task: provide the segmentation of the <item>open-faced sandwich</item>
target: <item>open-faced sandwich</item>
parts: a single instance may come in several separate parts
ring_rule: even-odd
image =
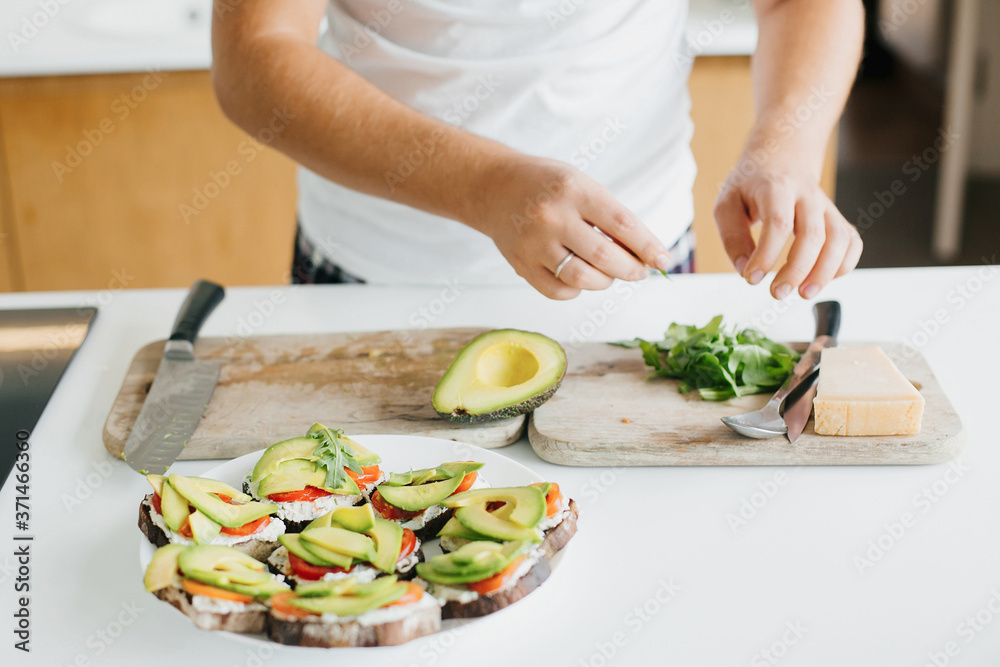
[[[314,424],[305,436],[279,442],[267,448],[244,483],[245,490],[255,498],[277,504],[277,516],[286,522],[286,532],[294,533],[303,529],[308,523],[338,507],[358,505],[365,501],[367,491],[379,482],[383,476],[379,466],[380,458],[338,430],[330,429],[320,424]]]
[[[561,494],[558,484],[546,482],[522,487],[475,489],[447,498],[442,504],[454,509],[454,514],[439,532],[442,551],[454,551],[472,541],[493,541],[524,540],[530,542],[541,542],[541,549],[547,557],[552,557],[567,544],[576,531],[578,515],[576,503]]]
[[[251,497],[222,482],[198,477],[185,477],[173,474],[168,477],[157,475],[146,475],[153,488],[153,493],[147,495],[140,504],[138,526],[150,542],[161,547],[167,544],[208,544],[234,547],[259,560],[265,560],[278,545],[277,538],[285,532],[285,525],[280,519],[270,516],[278,510],[277,505],[253,501]]]
[[[295,585],[321,580],[328,581],[350,578],[361,583],[368,583],[382,575],[397,575],[401,579],[409,579],[415,575],[415,567],[422,557],[420,541],[412,531],[374,515],[371,504],[338,508],[308,524],[300,533],[287,534],[280,537],[281,546],[270,555],[268,563]]]
[[[443,619],[477,617],[492,613],[519,600],[539,586],[550,574],[549,560],[541,549],[527,541],[515,541],[500,543],[489,541],[471,541],[452,552],[439,555],[417,565],[418,580],[442,605]]]
[[[227,546],[167,544],[155,552],[145,572],[144,582],[146,590],[172,605],[191,618],[197,627],[209,630],[223,630],[242,633],[263,633],[266,627],[268,609],[264,602],[277,593],[288,590],[288,586],[268,571],[264,564],[242,552]]]
[[[451,517],[451,510],[442,504],[447,498],[484,484],[477,472],[484,464],[476,462],[446,462],[434,468],[414,470],[404,473],[393,473],[371,493],[370,501],[376,513],[385,519],[397,522],[405,528],[413,530],[420,539],[432,539]]]
[[[285,644],[326,647],[383,646],[402,644],[416,638],[437,632],[441,627],[441,611],[437,600],[416,583],[398,581],[393,574],[365,583],[354,577],[332,581],[302,584],[293,592],[280,593],[272,597],[269,624],[269,634],[272,640]]]

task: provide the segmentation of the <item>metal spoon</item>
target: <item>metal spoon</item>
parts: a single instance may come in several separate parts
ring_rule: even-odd
[[[817,323],[816,336],[779,389],[762,409],[757,411],[731,416],[722,417],[722,422],[737,432],[751,438],[767,438],[787,434],[787,426],[782,416],[781,410],[788,396],[804,381],[808,379],[818,368],[823,348],[836,346],[836,336],[839,330],[841,309],[838,301],[820,302],[813,307]]]

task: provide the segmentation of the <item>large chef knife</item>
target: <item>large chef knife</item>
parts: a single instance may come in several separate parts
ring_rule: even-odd
[[[787,429],[786,436],[790,442],[794,442],[802,433],[811,413],[817,389],[819,372],[818,367],[793,390],[786,401],[783,416]],[[825,331],[833,341],[828,347],[835,346],[839,331],[841,311],[839,301],[818,303],[814,308],[817,320],[817,331]]]
[[[144,474],[165,472],[183,450],[202,417],[218,381],[220,370],[218,364],[197,360],[194,355],[194,342],[203,323],[224,297],[224,288],[208,281],[199,280],[192,287],[177,317],[154,380],[138,417],[125,445],[124,458],[133,469]]]

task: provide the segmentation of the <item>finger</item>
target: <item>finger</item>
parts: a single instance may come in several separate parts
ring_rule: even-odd
[[[582,221],[577,225],[573,225],[565,242],[566,247],[573,251],[581,260],[607,276],[624,280],[641,280],[648,276],[648,271],[643,263],[613,240],[604,235],[601,231]],[[566,275],[564,270],[560,277]],[[574,261],[570,264],[578,264]]]
[[[743,277],[753,284],[758,284],[775,265],[786,243],[794,228],[795,212],[795,199],[790,188],[777,185],[772,185],[758,190],[753,198],[753,202],[762,222],[762,231],[756,248],[744,268]]]
[[[568,300],[574,298],[580,294],[580,289],[568,285],[561,280],[555,278],[552,272],[540,264],[537,268],[526,272],[523,276],[535,289],[548,298],[555,300]]]
[[[747,263],[756,246],[750,231],[751,221],[739,191],[734,187],[727,185],[717,200],[713,212],[717,227],[726,252],[737,271],[742,274]]]
[[[856,267],[863,252],[863,242],[860,235],[857,230],[853,225],[849,225],[849,232],[851,237],[849,248],[835,276],[840,277],[848,273]]]
[[[786,262],[772,281],[771,292],[775,298],[782,299],[801,285],[812,272],[828,241],[826,231],[827,222],[825,218],[826,204],[824,198],[802,198],[795,206],[795,220],[794,224],[795,238]],[[837,249],[841,253],[836,257],[838,266],[847,245],[845,236],[843,245]]]
[[[583,218],[636,255],[643,264],[665,271],[670,269],[669,255],[666,247],[635,215],[613,197],[610,192],[603,188],[593,188],[580,198],[578,208]]]
[[[585,290],[603,290],[611,286],[613,282],[612,277],[597,269],[578,256],[573,255],[559,273],[558,280],[572,287]]]
[[[810,299],[815,298],[824,287],[832,280],[843,263],[851,244],[851,235],[850,226],[840,213],[832,206],[826,209],[825,216],[826,238],[823,249],[810,273],[804,280],[800,288],[800,294],[805,298]]]

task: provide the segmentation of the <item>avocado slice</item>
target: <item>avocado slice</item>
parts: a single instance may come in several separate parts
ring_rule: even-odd
[[[343,485],[339,488],[326,487],[326,471],[313,462],[303,459],[293,459],[284,462],[278,467],[276,472],[265,477],[255,485],[255,491],[259,497],[265,498],[273,494],[302,490],[308,486],[312,486],[342,495],[360,495],[360,490],[354,480],[345,474]]]
[[[384,572],[391,573],[395,572],[397,562],[402,548],[403,528],[397,523],[380,518],[375,518],[374,526],[365,533],[374,541],[376,549],[376,556],[370,561],[374,567]]]
[[[515,541],[502,544],[490,542],[470,542],[453,552],[436,556],[427,561],[416,566],[418,576],[428,581],[448,585],[469,583],[479,581],[495,575],[528,549],[528,543],[523,541]]]
[[[347,568],[353,563],[353,558],[339,553],[324,551],[322,556],[305,547],[301,539],[301,534],[284,534],[278,537],[280,543],[291,553],[313,565],[327,567],[337,566]],[[322,548],[314,545],[317,551]]]
[[[484,464],[477,462],[449,462],[437,467],[428,469],[412,470],[406,473],[391,473],[389,478],[384,484],[390,486],[404,486],[424,484],[428,482],[446,480],[458,476],[462,478],[469,474],[482,468]]]
[[[162,497],[162,487],[165,480],[165,476],[156,474],[149,474],[145,476],[147,480],[151,485],[153,489],[156,494]]]
[[[332,526],[338,526],[348,530],[364,534],[374,528],[376,518],[372,506],[368,503],[361,505],[336,508],[330,512],[318,518],[306,526],[305,531],[314,528]]]
[[[233,590],[229,585],[234,584],[253,586],[262,584],[273,578],[264,564],[246,554],[231,547],[214,545],[200,545],[189,547],[180,553],[178,560],[179,569],[187,577],[203,583]]]
[[[188,517],[190,513],[189,502],[177,490],[172,484],[165,481],[161,486],[160,505],[161,514],[167,527],[171,530],[175,532],[179,531],[184,522]]]
[[[506,487],[474,489],[454,495],[442,502],[446,507],[459,508],[482,506],[484,513],[486,505],[492,502],[501,502],[506,504],[501,515],[511,522],[523,527],[535,527],[545,515],[547,506],[545,496],[539,487],[530,486]]]
[[[438,537],[447,536],[461,538],[473,541],[481,541],[485,540],[496,541],[503,541],[498,538],[488,537],[468,528],[460,522],[453,516],[446,523],[438,533]]]
[[[239,490],[230,485],[220,481],[207,478],[193,477],[185,477],[196,485],[195,486],[206,493],[224,495],[234,500],[242,502],[248,502],[252,500],[250,496],[243,493]]]
[[[334,526],[321,527],[300,533],[300,537],[307,549],[311,544],[364,561],[369,562],[375,558],[376,550],[372,539],[365,535]]]
[[[310,553],[315,557],[332,565],[346,569],[350,568],[354,561],[352,556],[333,551],[321,545],[315,544],[301,538],[301,534],[299,534],[300,538],[298,543],[302,549]]]
[[[396,575],[380,577],[368,583],[359,583],[354,576],[330,581],[322,581],[300,584],[296,589],[296,594],[302,597],[315,597],[333,595],[344,595],[365,596],[382,593],[396,584],[398,578]]]
[[[203,513],[209,518],[222,526],[233,528],[242,526],[249,522],[271,514],[277,511],[277,506],[271,503],[258,502],[254,501],[242,504],[229,504],[199,488],[198,483],[188,478],[173,474],[168,477],[168,483],[164,485],[164,491],[172,487],[192,505]]]
[[[188,517],[190,527],[193,539],[196,544],[209,544],[221,531],[221,526],[206,516],[199,510],[194,510]]]
[[[345,435],[341,432],[339,438],[340,442],[348,447],[358,464],[364,467],[369,467],[380,463],[381,459],[378,455],[364,447],[353,439]],[[320,423],[315,423],[307,432],[307,436],[314,436],[326,430],[336,432],[336,429],[329,429]]]
[[[396,507],[408,511],[417,511],[424,510],[433,505],[441,503],[455,492],[462,483],[463,477],[456,476],[449,479],[412,486],[392,486],[382,485],[378,487],[378,491],[385,501]]]
[[[144,576],[144,584],[147,592],[154,592],[180,582],[180,577],[178,573],[178,562],[180,554],[189,546],[177,544],[168,544],[156,550],[146,569]]]
[[[388,587],[381,591],[365,595],[331,595],[311,597],[297,597],[290,600],[293,605],[311,612],[321,614],[330,613],[342,616],[356,616],[384,606],[402,597],[408,589],[408,584],[394,582],[392,586]]]
[[[511,329],[504,329],[484,333],[471,340],[457,355],[436,387],[432,400],[433,407],[441,416],[455,422],[476,423],[509,418],[532,411],[549,399],[559,387],[566,370],[566,357],[563,348],[555,341],[541,334]]]

